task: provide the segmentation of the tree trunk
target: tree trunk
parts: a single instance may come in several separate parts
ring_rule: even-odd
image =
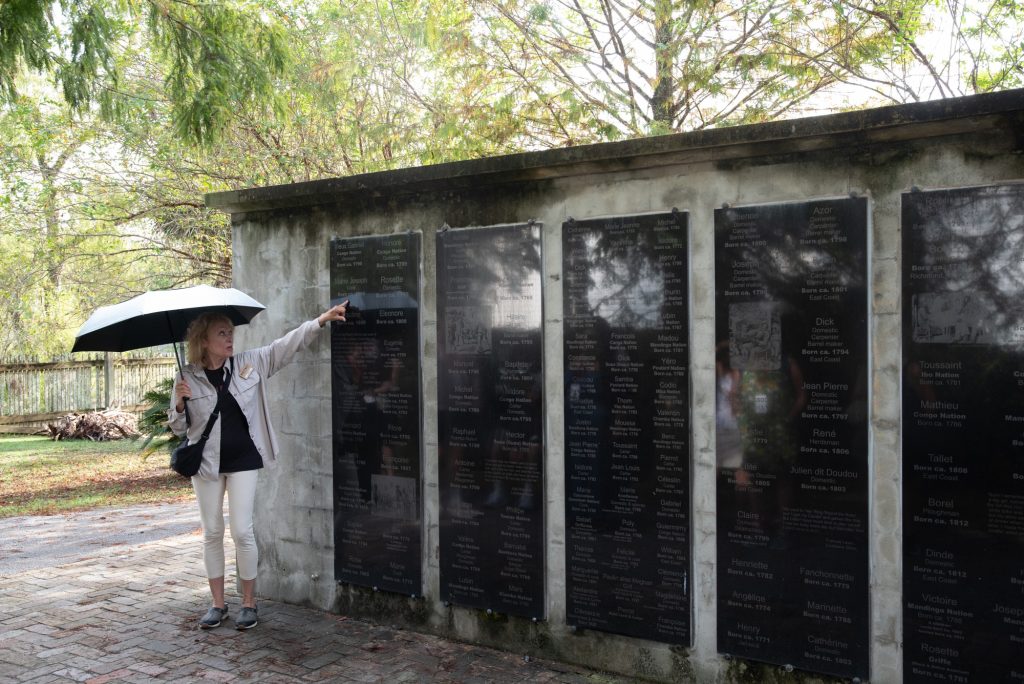
[[[58,246],[59,242],[59,212],[57,204],[55,181],[57,170],[48,164],[43,154],[39,153],[37,157],[37,168],[40,175],[42,190],[41,194],[44,226],[45,232],[41,241],[39,251],[36,256],[36,262],[45,265],[46,279],[41,289],[43,310],[48,316],[51,312],[52,301],[60,287],[61,269]]]
[[[673,0],[656,0],[654,5],[655,13],[654,21],[655,43],[655,86],[651,102],[653,113],[654,132],[668,132],[674,130],[676,104],[674,100],[675,90],[673,71],[675,60],[676,43],[673,26]]]

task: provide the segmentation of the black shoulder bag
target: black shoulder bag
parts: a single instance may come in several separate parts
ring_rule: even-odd
[[[225,379],[222,389],[218,391],[217,403],[199,440],[194,443],[189,443],[187,437],[175,448],[170,457],[170,467],[176,472],[186,478],[191,478],[199,471],[202,461],[203,451],[213,426],[218,417],[223,392],[226,392],[230,382],[230,369],[225,367]]]

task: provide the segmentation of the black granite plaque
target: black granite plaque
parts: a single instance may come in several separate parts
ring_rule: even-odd
[[[687,221],[684,213],[653,214],[563,223],[563,329],[564,333],[567,613],[568,624],[676,644],[690,644],[690,487]]]
[[[422,595],[421,442],[419,307],[420,236],[414,233],[383,236],[333,239],[330,247],[331,303],[350,301],[347,323],[333,324],[331,332],[335,534],[335,579],[410,595]]]
[[[440,584],[442,599],[457,604],[540,619],[545,615],[542,314],[540,225],[524,224],[472,229],[446,230],[437,235],[438,438],[440,501]]]
[[[903,350],[903,566],[904,682],[1024,682],[1024,185],[996,186],[903,194],[902,220]]]
[[[868,338],[866,281],[867,200],[850,198],[716,210],[716,373],[718,650],[723,653],[840,676],[866,678],[869,669],[867,396]]]

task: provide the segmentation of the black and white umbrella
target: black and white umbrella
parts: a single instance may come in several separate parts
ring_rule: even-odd
[[[234,288],[217,288],[205,285],[186,288],[150,291],[123,302],[98,308],[79,329],[72,351],[125,351],[183,341],[190,322],[203,313],[214,312],[225,314],[236,325],[248,324],[265,307],[260,302]]]
[[[150,291],[123,302],[98,308],[79,329],[72,352],[91,351],[124,351],[171,343],[174,347],[175,358],[180,372],[182,364],[175,344],[184,340],[189,323],[203,313],[212,312],[224,314],[236,325],[246,324],[265,307],[260,302],[234,288],[217,288],[201,285],[187,288]],[[191,423],[186,404],[186,420]]]

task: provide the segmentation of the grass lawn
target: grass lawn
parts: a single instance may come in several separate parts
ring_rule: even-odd
[[[192,496],[191,483],[170,470],[167,465],[168,454],[160,450],[144,461],[138,450],[138,442],[131,440],[96,442],[85,440],[67,440],[55,441],[39,436],[0,436],[0,518],[27,515],[41,515],[84,510],[100,507],[180,500]]]

